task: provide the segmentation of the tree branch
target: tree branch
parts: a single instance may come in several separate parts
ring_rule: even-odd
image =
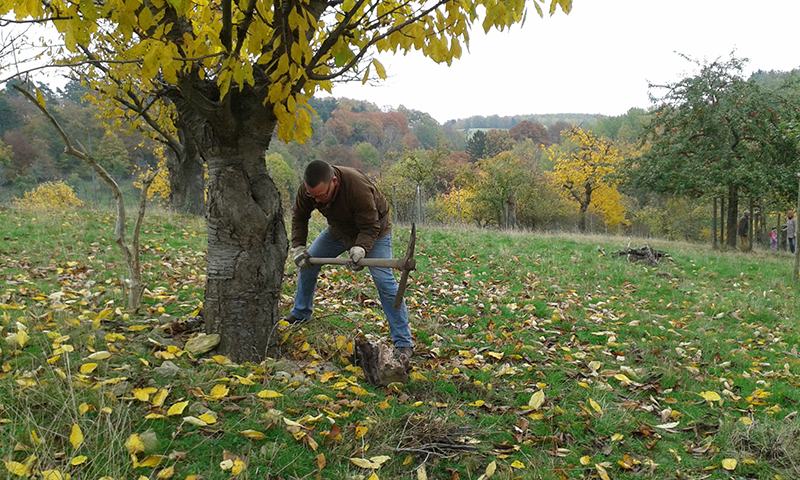
[[[47,109],[43,102],[39,101],[32,93],[18,85],[12,86],[37,107],[54,127],[64,143],[66,153],[82,160],[91,166],[96,173],[108,184],[112,191],[117,207],[117,216],[114,233],[115,241],[122,253],[128,268],[130,287],[130,294],[128,298],[128,307],[133,310],[138,310],[141,304],[141,294],[143,289],[139,259],[138,240],[138,234],[145,210],[147,188],[151,185],[158,171],[147,177],[143,183],[142,196],[140,200],[139,214],[135,222],[134,237],[134,249],[129,247],[125,238],[126,213],[123,196],[118,184],[102,166],[98,164],[92,156],[87,154],[82,146],[76,148],[69,139],[59,123]],[[135,299],[134,295],[138,298],[137,302],[131,301]]]
[[[366,54],[370,47],[393,33],[400,31],[407,26],[416,22],[442,5],[446,4],[450,0],[439,0],[431,6],[419,12],[402,23],[391,28],[385,32],[372,39],[365,45],[361,49],[351,61],[337,71],[327,75],[319,75],[314,73],[314,69],[318,68],[321,60],[338,41],[339,37],[344,34],[345,31],[351,27],[348,22],[353,17],[352,13],[358,9],[354,7],[331,34],[325,40],[306,68],[306,72],[309,79],[316,81],[330,80],[340,76],[353,68]]]

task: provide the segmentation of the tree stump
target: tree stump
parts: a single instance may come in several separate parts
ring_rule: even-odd
[[[403,383],[408,380],[408,373],[410,366],[408,359],[395,354],[392,348],[380,342],[369,339],[362,335],[356,339],[354,346],[354,364],[362,368],[368,382],[376,386],[384,387],[392,383],[398,382]]]

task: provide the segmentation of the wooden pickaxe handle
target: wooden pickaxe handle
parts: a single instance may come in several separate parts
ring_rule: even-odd
[[[391,268],[403,271],[402,272],[394,304],[394,308],[400,308],[406,288],[408,278],[410,271],[416,269],[416,260],[414,256],[416,237],[416,227],[413,223],[409,243],[405,257],[400,259],[388,258],[363,258],[358,262],[358,266]],[[310,257],[309,262],[313,265],[345,265],[351,260],[348,258],[332,258]]]
[[[358,266],[391,268],[401,270],[414,270],[416,265],[416,260],[407,258],[397,259],[392,258],[388,259],[382,258],[363,258],[358,262]],[[330,258],[310,257],[309,262],[313,265],[345,265],[351,260],[348,258]]]

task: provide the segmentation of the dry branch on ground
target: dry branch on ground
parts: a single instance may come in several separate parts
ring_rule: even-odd
[[[674,261],[668,253],[658,250],[652,248],[647,244],[641,247],[632,249],[629,242],[625,249],[610,253],[613,255],[625,256],[629,262],[644,262],[650,266],[655,266],[659,265],[661,260],[665,259],[673,264],[675,263]],[[605,254],[604,250],[602,253]]]

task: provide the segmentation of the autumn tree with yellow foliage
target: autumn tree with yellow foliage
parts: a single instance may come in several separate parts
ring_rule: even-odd
[[[622,160],[618,150],[610,141],[596,136],[590,131],[576,127],[562,133],[564,139],[575,145],[569,152],[553,146],[549,149],[551,160],[555,162],[554,179],[563,197],[579,205],[579,228],[581,232],[586,231],[586,217],[589,210],[603,217],[608,226],[615,226],[625,220],[625,209],[613,175],[617,172]]]
[[[332,91],[334,80],[385,78],[384,67],[372,55],[378,52],[404,53],[415,50],[437,62],[450,64],[467,47],[471,28],[477,21],[485,31],[502,30],[523,21],[530,5],[541,17],[546,0],[444,0],[427,1],[345,0],[274,0],[193,2],[180,0],[66,2],[62,0],[0,0],[0,15],[48,23],[57,28],[66,48],[73,53],[91,53],[90,61],[115,69],[121,90],[129,82],[169,103],[208,166],[209,174],[207,216],[208,234],[207,283],[204,306],[206,332],[221,334],[220,353],[235,361],[256,360],[277,354],[281,283],[288,244],[279,192],[266,171],[264,156],[275,130],[282,141],[303,141],[311,135],[312,110],[308,101],[318,90]],[[571,0],[550,0],[549,14],[559,9],[569,13]]]

